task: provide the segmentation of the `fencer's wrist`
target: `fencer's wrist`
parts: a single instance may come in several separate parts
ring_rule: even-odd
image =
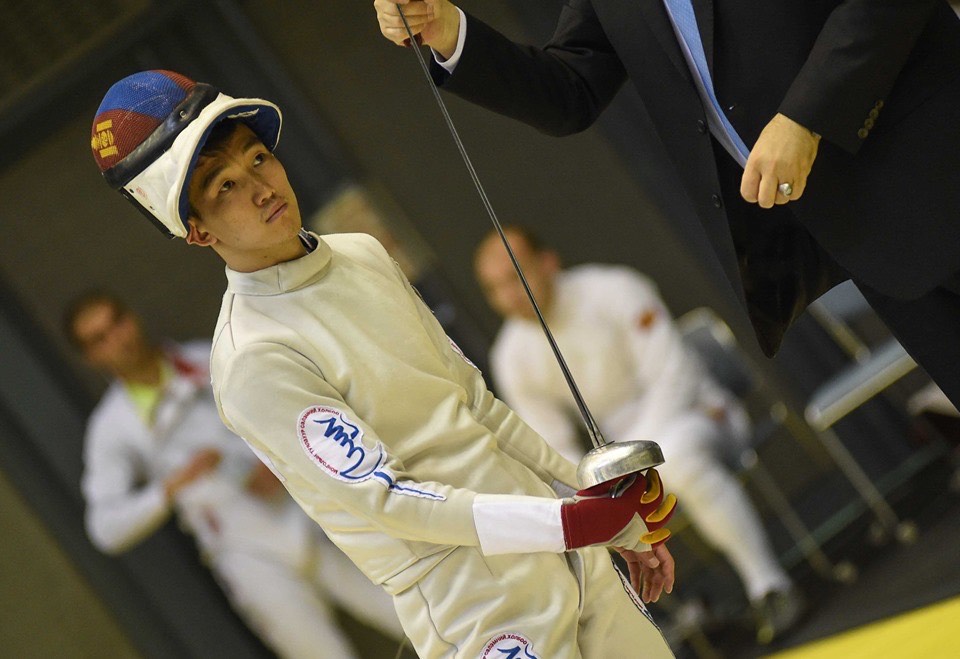
[[[474,520],[480,547],[484,556],[512,553],[531,553],[542,552],[559,553],[565,550],[561,512],[562,500],[531,496],[478,494],[474,500],[473,507]]]

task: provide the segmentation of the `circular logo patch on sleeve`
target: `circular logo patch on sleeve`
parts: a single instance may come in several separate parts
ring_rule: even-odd
[[[489,640],[485,645],[479,659],[539,659],[538,655],[534,654],[532,642],[523,635],[515,633],[502,633]]]
[[[302,411],[298,421],[298,431],[302,447],[315,463],[337,479],[352,483],[361,482],[373,477],[385,462],[385,453],[382,445],[379,441],[372,448],[363,444],[363,430],[339,409],[323,406],[314,406]]]

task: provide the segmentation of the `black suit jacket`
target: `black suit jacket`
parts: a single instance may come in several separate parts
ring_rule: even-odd
[[[890,296],[917,297],[960,270],[960,21],[944,0],[766,0],[762,2],[693,0],[717,96],[748,147],[773,115],[780,111],[824,137],[803,198],[786,206],[823,249],[854,278]],[[561,13],[555,35],[543,49],[515,44],[472,16],[468,20],[466,44],[454,76],[434,66],[436,83],[467,99],[557,136],[588,128],[627,79],[636,86],[724,268],[737,289],[742,281],[747,291],[766,289],[753,284],[770,276],[761,258],[742,271],[745,251],[751,251],[751,241],[732,243],[730,226],[744,225],[745,203],[719,173],[702,106],[661,0],[569,0]],[[802,308],[821,292],[819,283],[790,292],[794,300],[747,300],[753,322],[768,354],[774,352],[785,328]],[[756,305],[784,307],[766,310],[774,325],[757,326]],[[797,268],[820,264],[814,255],[796,253]]]

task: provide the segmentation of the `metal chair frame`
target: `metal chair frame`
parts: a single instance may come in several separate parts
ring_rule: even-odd
[[[910,543],[916,539],[917,531],[914,522],[901,520],[873,482],[866,474],[832,428],[836,423],[913,371],[917,365],[895,338],[889,337],[873,348],[852,329],[851,320],[872,312],[866,300],[850,280],[839,285],[813,303],[808,310],[837,344],[851,358],[851,363],[819,386],[810,397],[804,412],[804,417],[809,426],[815,430],[821,442],[875,516],[877,524],[870,531],[878,540],[891,533],[901,542]]]
[[[827,579],[847,583],[856,579],[857,569],[849,562],[834,563],[824,552],[811,531],[799,516],[773,476],[760,459],[757,450],[781,428],[789,429],[790,409],[782,400],[772,400],[764,418],[754,420],[754,429],[748,446],[737,456],[740,470],[750,476],[762,495],[784,525],[801,554],[818,574]],[[712,310],[706,307],[699,307],[678,318],[678,326],[685,341],[699,356],[715,379],[734,394],[744,399],[762,388],[762,379],[754,366],[740,348],[730,327]]]

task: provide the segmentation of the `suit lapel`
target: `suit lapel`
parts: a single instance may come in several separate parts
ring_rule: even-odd
[[[713,74],[714,27],[714,15],[713,0],[692,0],[694,10],[709,71],[712,78]]]
[[[676,67],[688,77],[690,77],[688,65],[681,51],[671,22],[663,4],[663,0],[640,0],[639,5],[647,24],[658,40]],[[709,70],[712,77],[713,71],[714,29],[714,0],[691,0],[694,10]]]
[[[640,10],[649,29],[655,36],[663,49],[677,68],[687,79],[692,80],[688,66],[678,43],[671,23],[662,0],[638,0]]]

